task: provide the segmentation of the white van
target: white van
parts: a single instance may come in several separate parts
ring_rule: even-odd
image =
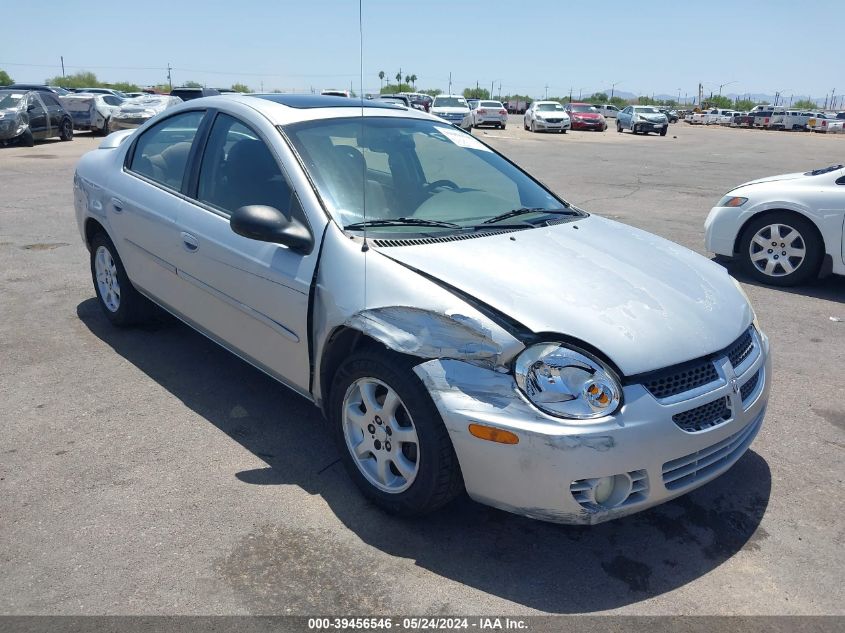
[[[592,106],[601,114],[605,117],[616,118],[618,113],[620,110],[618,107],[612,104],[597,104]]]

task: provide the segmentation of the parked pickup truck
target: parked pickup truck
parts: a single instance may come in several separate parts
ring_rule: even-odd
[[[761,105],[757,105],[748,113],[754,115],[754,127],[760,128],[777,129],[783,125],[783,120],[785,116],[785,108],[781,106]]]
[[[708,116],[708,112],[691,112],[685,119],[685,121],[690,124],[704,124],[707,116]]]

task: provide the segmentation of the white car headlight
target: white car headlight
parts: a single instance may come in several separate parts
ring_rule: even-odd
[[[619,406],[621,399],[621,386],[611,370],[598,361],[560,343],[541,343],[532,346],[521,353],[515,364],[515,378],[518,386],[531,403],[548,414],[559,417],[581,420],[599,418],[612,414]]]
[[[726,195],[721,199],[717,205],[719,207],[730,207],[734,208],[743,206],[748,200],[748,198],[737,196]]]

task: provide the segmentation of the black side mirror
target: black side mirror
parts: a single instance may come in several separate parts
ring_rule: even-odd
[[[314,243],[313,237],[309,229],[300,221],[292,217],[288,217],[275,207],[260,205],[248,205],[238,209],[230,216],[230,227],[237,234],[255,240],[281,244],[296,252],[303,254],[308,254],[312,251]]]
[[[36,104],[29,104],[27,107],[27,112],[32,111],[36,109]]]

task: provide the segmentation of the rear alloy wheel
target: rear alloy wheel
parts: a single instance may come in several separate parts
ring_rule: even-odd
[[[782,286],[791,286],[803,283],[817,275],[823,256],[823,244],[814,225],[808,220],[796,214],[788,212],[780,212],[766,215],[751,221],[743,232],[740,244],[740,255],[746,272],[755,279],[767,284]]]
[[[105,315],[114,325],[125,326],[143,322],[151,316],[153,309],[151,302],[135,290],[128,278],[122,263],[112,242],[103,232],[94,235],[90,242],[90,263],[93,282],[99,303]]]
[[[73,126],[72,122],[68,117],[62,121],[60,128],[59,137],[61,141],[71,141],[73,138]]]
[[[329,397],[329,417],[337,436],[342,460],[350,476],[365,496],[388,512],[406,515],[416,515],[429,512],[452,500],[463,488],[461,473],[449,434],[421,381],[413,374],[412,363],[399,356],[373,350],[355,354],[343,363],[335,375]]]

